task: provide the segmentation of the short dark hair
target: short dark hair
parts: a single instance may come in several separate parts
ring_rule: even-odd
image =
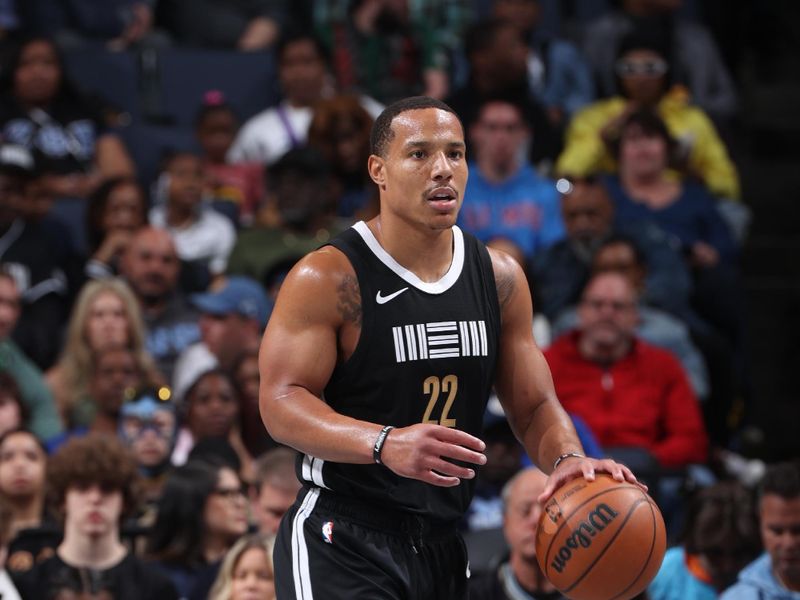
[[[276,64],[279,69],[286,50],[292,44],[306,41],[311,42],[322,61],[328,66],[329,62],[329,55],[328,50],[320,38],[307,30],[294,27],[290,27],[283,32],[279,37],[275,47],[275,56]]]
[[[727,550],[737,551],[752,559],[758,555],[761,549],[761,540],[755,503],[753,493],[738,482],[722,482],[699,490],[690,501],[682,538],[686,552],[692,554],[700,554],[720,548],[732,542],[736,546]]]
[[[776,495],[784,499],[791,500],[796,498],[800,498],[800,460],[795,460],[772,464],[768,467],[759,485],[758,490],[759,499],[768,494]]]
[[[614,157],[618,159],[621,151],[621,142],[623,134],[627,129],[633,126],[639,127],[644,135],[650,137],[658,137],[663,139],[667,146],[667,152],[668,164],[671,166],[675,164],[678,147],[678,143],[669,131],[663,119],[653,110],[646,108],[642,108],[633,112],[626,118],[615,132],[617,135],[610,138],[608,142],[609,148]]]
[[[479,122],[483,114],[484,109],[490,104],[495,103],[500,103],[512,106],[517,112],[520,118],[528,129],[533,129],[534,115],[534,109],[529,99],[523,94],[515,90],[506,90],[506,91],[488,95],[483,97],[477,102],[474,110],[469,114],[465,114],[464,119],[471,125]]]
[[[468,61],[472,62],[472,57],[480,53],[484,53],[488,50],[495,44],[498,34],[502,31],[509,29],[516,29],[514,24],[506,20],[495,17],[491,17],[480,21],[471,26],[466,32],[464,38],[464,52]],[[519,38],[524,39],[523,35],[520,31]]]
[[[630,247],[636,263],[643,268],[647,268],[647,260],[641,247],[637,241],[631,236],[621,233],[613,233],[612,235],[602,241],[595,251],[595,255],[600,252],[601,249],[611,246],[618,245],[624,245]]]
[[[123,516],[127,516],[137,507],[139,478],[135,461],[124,446],[113,436],[104,434],[90,433],[83,437],[71,438],[48,460],[47,478],[50,503],[57,514],[61,514],[68,489],[74,486],[78,487],[96,485],[108,490],[119,490],[122,494],[124,502]]]
[[[289,150],[277,161],[266,168],[267,186],[271,188],[276,187],[276,183],[280,181],[289,174],[299,174],[305,178],[324,184],[330,175],[330,166],[320,151],[310,147],[302,147]]]
[[[387,147],[394,137],[394,133],[391,127],[394,118],[405,112],[430,108],[434,108],[448,112],[456,116],[463,130],[463,124],[458,114],[447,104],[439,100],[425,96],[414,96],[399,100],[386,107],[373,124],[370,136],[370,145],[371,153],[384,158]]]

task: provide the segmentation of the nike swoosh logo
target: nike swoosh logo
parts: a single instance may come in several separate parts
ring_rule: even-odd
[[[406,287],[386,296],[382,296],[380,291],[377,292],[375,300],[379,304],[385,304],[409,289],[410,288]]]

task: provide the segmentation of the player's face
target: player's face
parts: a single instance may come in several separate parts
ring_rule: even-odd
[[[370,162],[370,173],[381,189],[381,210],[389,212],[408,222],[434,229],[446,229],[454,224],[462,202],[468,174],[463,131],[457,117],[453,114],[435,107],[404,112],[395,117],[391,125],[394,136],[388,146],[385,158],[372,156]]]
[[[512,489],[504,514],[504,534],[512,553],[520,555],[523,559],[532,560],[535,556],[535,541],[538,523],[543,507],[535,501],[544,489],[547,478],[544,474],[538,471],[530,471],[521,475]]]
[[[800,583],[800,498],[786,499],[774,494],[765,494],[761,500],[760,507],[761,532],[763,543],[773,562],[773,568],[783,581],[795,584]]]

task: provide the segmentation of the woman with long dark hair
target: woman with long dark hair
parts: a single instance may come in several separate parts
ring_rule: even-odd
[[[182,598],[205,597],[215,578],[222,559],[231,547],[247,530],[247,502],[241,481],[234,470],[226,466],[197,461],[175,469],[168,478],[157,508],[157,518],[147,543],[147,553],[170,577]]]

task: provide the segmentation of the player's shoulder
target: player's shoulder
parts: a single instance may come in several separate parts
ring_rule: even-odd
[[[354,268],[344,253],[336,247],[328,245],[310,252],[296,263],[287,276],[283,286],[287,286],[292,289],[298,289],[306,293],[324,293],[337,290],[347,281],[356,280]]]
[[[504,310],[510,299],[515,296],[517,291],[523,287],[527,289],[527,281],[521,266],[514,258],[505,252],[491,247],[487,247],[492,265],[497,292],[501,310]]]

